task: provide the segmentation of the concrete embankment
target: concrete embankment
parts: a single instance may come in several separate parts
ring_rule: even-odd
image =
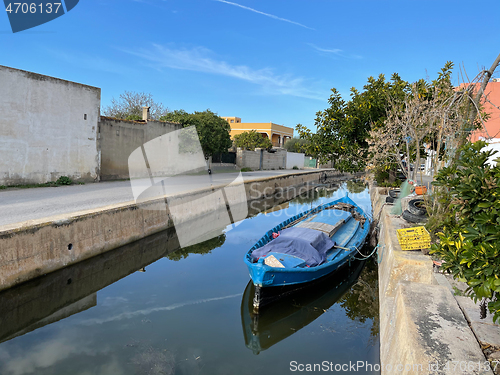
[[[370,186],[370,192],[375,220],[378,220],[379,236],[378,262],[379,266],[380,336],[380,357],[382,374],[492,374],[479,345],[451,291],[438,283],[438,274],[434,273],[432,259],[420,251],[402,251],[397,238],[397,229],[410,227],[402,218],[390,214],[391,206],[385,205],[386,189]]]
[[[51,273],[45,277],[25,283],[16,287],[0,292],[0,343],[31,331],[48,324],[89,308],[96,305],[96,293],[107,286],[173,252],[179,249],[179,244],[175,235],[175,229],[169,229],[140,240],[126,246],[105,253]]]
[[[0,227],[0,290],[9,288],[17,284],[95,256],[161,231],[174,227],[174,222],[164,197],[149,200],[140,203],[130,202],[84,211]],[[244,185],[245,194],[230,196],[232,206],[247,205],[249,214],[253,214],[258,208],[278,204],[290,199],[314,187],[315,183],[321,182],[325,178],[334,178],[342,181],[353,177],[349,175],[342,175],[332,170],[321,170],[246,181]],[[202,231],[204,225],[208,225],[215,212],[227,213],[227,206],[223,199],[214,208],[214,201],[206,198],[212,192],[226,186],[215,186],[211,188],[196,190],[173,196],[168,199],[170,205],[183,205],[186,209],[182,212],[182,218],[176,217],[176,228],[179,223],[193,231]]]

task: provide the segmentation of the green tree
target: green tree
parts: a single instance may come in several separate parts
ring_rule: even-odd
[[[500,301],[498,297],[500,290],[500,233],[498,229],[500,225],[500,158],[496,160],[496,165],[492,167],[488,164],[488,160],[496,153],[491,151],[481,151],[486,144],[483,140],[473,144],[467,143],[459,149],[459,158],[457,163],[441,169],[435,179],[434,185],[448,191],[448,198],[444,201],[449,203],[447,214],[444,218],[445,225],[442,232],[438,233],[439,242],[432,245],[431,252],[444,260],[443,269],[452,273],[455,278],[465,280],[468,285],[468,295],[476,301],[483,300],[484,305],[489,299],[488,306],[490,312],[494,314],[494,321],[500,320]]]
[[[397,93],[395,97],[390,93],[388,99],[388,107],[384,121],[370,131],[370,159],[373,165],[378,167],[377,173],[386,166],[399,166],[405,175],[412,179],[416,179],[417,168],[407,170],[404,166],[414,162],[416,166],[420,165],[420,157],[424,150],[424,143],[432,147],[436,140],[436,136],[446,128],[451,133],[457,128],[453,126],[459,117],[455,112],[450,112],[448,104],[455,92],[451,83],[451,74],[453,63],[447,62],[439,74],[438,78],[430,83],[423,80],[418,81],[410,85],[410,88],[401,93]],[[443,119],[447,118],[447,122],[443,126]]]
[[[283,147],[289,152],[301,153],[305,153],[308,146],[309,141],[306,139],[302,139],[298,137],[294,137],[286,142]]]
[[[369,77],[368,82],[364,87],[364,92],[359,92],[356,88],[351,88],[351,99],[347,101],[343,99],[338,91],[334,87],[328,101],[329,107],[323,111],[317,112],[315,121],[316,133],[314,133],[304,126],[299,124],[295,127],[301,138],[310,141],[305,151],[311,155],[318,158],[321,164],[334,160],[336,169],[345,172],[354,172],[364,170],[367,163],[369,142],[369,130],[382,126],[386,115],[389,96],[393,97],[402,96],[408,89],[408,83],[402,80],[397,74],[393,74],[390,81],[385,81],[385,76],[381,74],[377,79]]]
[[[161,118],[162,121],[166,121],[177,122],[183,125],[183,127],[195,126],[197,131],[198,136],[205,158],[207,158],[215,154],[224,153],[232,146],[230,135],[230,124],[213,112],[207,109],[206,111],[200,112],[189,113],[183,110],[177,110],[170,112]]]
[[[113,97],[111,100],[111,104],[103,109],[102,112],[104,116],[130,120],[142,120],[143,107],[146,106],[150,107],[150,117],[154,120],[158,120],[169,112],[168,108],[164,107],[163,104],[155,101],[151,93],[126,91],[120,95],[118,100]]]
[[[250,150],[254,150],[255,148],[272,149],[272,144],[269,138],[265,137],[260,133],[256,132],[256,130],[249,130],[234,136],[234,142],[235,146]]]

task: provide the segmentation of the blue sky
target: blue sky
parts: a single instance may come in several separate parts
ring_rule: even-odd
[[[471,79],[481,67],[489,67],[500,52],[500,33],[496,20],[500,15],[500,0],[462,1],[422,0],[418,1],[296,0],[81,0],[74,9],[62,17],[33,29],[12,34],[6,12],[0,12],[0,64],[99,87],[102,91],[102,107],[125,90],[149,92],[171,110],[182,109],[189,111],[210,109],[222,116],[238,116],[245,122],[272,122],[293,127],[299,122],[313,129],[315,113],[326,108],[331,87],[336,87],[346,99],[352,86],[361,89],[368,77],[397,72],[406,80],[412,81],[428,77],[432,80],[448,59],[456,64],[455,78],[458,82],[458,65],[462,63]]]

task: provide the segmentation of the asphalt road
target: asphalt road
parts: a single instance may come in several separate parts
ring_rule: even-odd
[[[53,187],[21,189],[12,189],[0,190],[0,226],[48,217],[63,214],[98,208],[114,204],[129,202],[134,200],[130,181],[90,183],[83,185],[77,185]],[[193,190],[211,185],[208,175],[198,175],[196,176],[177,176],[168,179],[165,184],[168,188],[167,194],[178,193]],[[269,171],[242,172],[245,181],[279,175],[305,172],[294,170],[275,170]],[[238,172],[232,173],[215,173],[211,175],[213,185],[229,184],[238,177]]]

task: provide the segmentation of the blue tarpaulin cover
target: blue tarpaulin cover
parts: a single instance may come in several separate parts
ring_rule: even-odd
[[[251,255],[254,260],[265,256],[271,252],[287,254],[295,256],[304,260],[308,266],[316,266],[321,264],[326,261],[326,252],[332,248],[335,244],[326,233],[312,229],[299,227],[291,227],[280,232],[280,236],[260,248],[253,251]]]

